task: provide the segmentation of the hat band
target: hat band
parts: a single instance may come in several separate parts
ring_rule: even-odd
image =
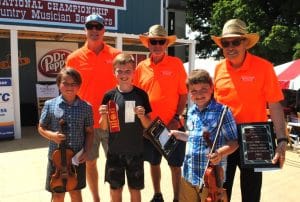
[[[222,36],[231,35],[245,35],[245,33],[237,32],[232,32],[228,33],[222,34]]]
[[[153,38],[157,37],[158,38],[165,38],[168,36],[164,35],[155,34],[151,35],[152,34],[148,35],[149,37]]]

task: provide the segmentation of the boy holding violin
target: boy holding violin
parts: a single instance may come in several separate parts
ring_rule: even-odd
[[[77,94],[82,82],[80,75],[75,69],[66,67],[61,70],[56,79],[57,85],[61,94],[57,97],[46,101],[43,109],[41,115],[38,128],[40,135],[50,140],[49,142],[48,163],[47,169],[46,188],[49,192],[52,192],[52,202],[64,202],[65,192],[69,192],[70,196],[72,202],[81,202],[82,200],[81,190],[86,186],[85,163],[87,159],[87,154],[91,146],[93,138],[93,116],[92,107],[86,102],[80,99]],[[74,154],[77,154],[75,159]]]
[[[207,175],[208,167],[213,167],[218,164],[219,168],[225,168],[226,158],[227,155],[233,153],[238,148],[236,123],[230,110],[224,112],[223,124],[221,126],[219,135],[216,140],[215,149],[210,152],[211,143],[214,142],[219,121],[225,106],[216,102],[213,97],[213,85],[212,80],[207,71],[200,69],[196,69],[191,72],[187,80],[187,85],[190,97],[193,103],[188,110],[186,128],[187,126],[187,132],[172,130],[170,134],[183,141],[187,141],[187,145],[185,157],[183,165],[183,176],[181,180],[180,188],[179,201],[190,202],[198,202],[207,196],[207,189],[212,188],[203,178],[207,179]],[[220,187],[215,188],[222,191],[222,187],[224,178],[224,171],[218,168],[219,178],[215,180],[222,181],[213,183],[211,184],[219,184]],[[203,184],[205,184],[204,189],[201,189]],[[204,194],[199,194],[201,192]]]

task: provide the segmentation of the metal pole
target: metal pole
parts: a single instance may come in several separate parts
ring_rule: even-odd
[[[15,29],[11,29],[10,32],[10,36],[11,56],[11,64],[12,82],[12,86],[14,105],[14,127],[15,139],[20,139],[21,137],[21,130],[20,111],[20,107],[19,78],[19,72],[18,47],[18,31]]]

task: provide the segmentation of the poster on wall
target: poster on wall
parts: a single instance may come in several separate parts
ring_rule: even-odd
[[[45,42],[37,41],[36,44],[36,51],[37,77],[37,81],[40,82],[55,82],[57,74],[65,65],[65,60],[69,54],[78,48],[78,44],[76,43],[62,42]]]
[[[38,115],[40,118],[41,111],[44,106],[45,101],[52,98],[57,97],[59,95],[59,91],[57,85],[58,84],[49,84],[51,85],[45,84],[36,84],[37,103],[38,105]]]
[[[7,78],[3,77],[4,78],[0,78],[0,139],[10,139],[14,138],[14,109],[13,102],[12,89],[12,85],[11,78]]]

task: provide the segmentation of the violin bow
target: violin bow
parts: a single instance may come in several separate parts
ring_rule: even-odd
[[[211,148],[209,154],[212,154],[218,138],[220,134],[221,128],[223,124],[225,116],[228,110],[228,108],[229,107],[225,106],[222,111],[222,113],[218,122],[217,130],[216,133],[215,138],[214,140]],[[204,178],[206,171],[209,166],[210,161],[207,161],[203,175],[201,179],[201,182],[199,191],[200,193],[203,188],[204,184]]]

